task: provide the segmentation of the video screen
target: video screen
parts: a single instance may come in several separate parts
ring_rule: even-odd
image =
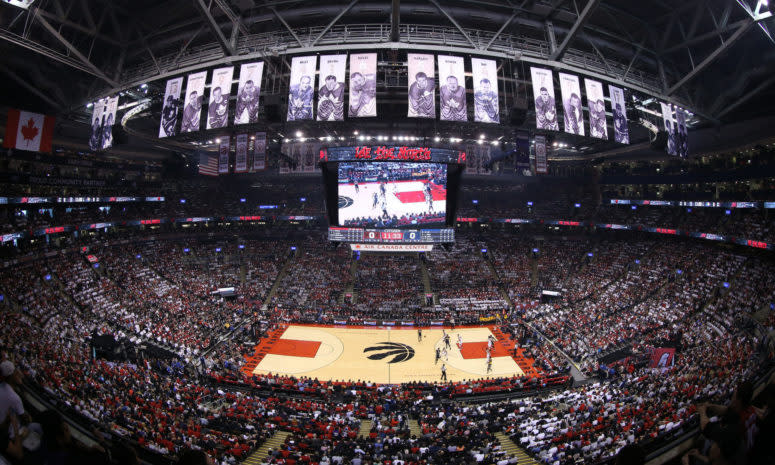
[[[387,162],[341,162],[338,169],[338,217],[340,226],[357,227],[379,227],[394,228],[445,223],[447,204],[447,165],[439,163]]]

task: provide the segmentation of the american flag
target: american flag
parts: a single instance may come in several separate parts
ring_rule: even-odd
[[[204,152],[200,152],[199,167],[199,174],[211,176],[218,176],[218,162],[217,155]]]

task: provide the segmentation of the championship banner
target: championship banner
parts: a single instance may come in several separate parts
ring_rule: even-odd
[[[264,64],[263,62],[256,62],[241,65],[237,97],[236,109],[234,119],[234,124],[254,124],[258,122],[259,100]]]
[[[103,114],[105,110],[105,99],[100,99],[93,104],[92,124],[90,132],[89,145],[90,150],[95,151],[100,151],[101,145],[103,118]]]
[[[615,141],[619,143],[626,144],[630,143],[628,122],[627,118],[624,92],[621,88],[609,85],[610,98],[614,122],[615,136]]]
[[[664,102],[660,102],[663,118],[664,128],[667,134],[667,141],[666,150],[668,154],[674,156],[678,155],[676,144],[676,140],[672,106]]]
[[[535,152],[536,174],[548,174],[548,169],[546,147],[546,137],[541,135],[535,135]]]
[[[474,120],[477,122],[490,123],[499,123],[499,107],[498,92],[497,69],[495,61],[476,58],[471,58],[472,66],[475,114]]]
[[[350,83],[349,106],[348,117],[352,118],[359,117],[377,117],[376,104],[376,53],[367,53],[363,54],[350,54]]]
[[[198,73],[190,74],[187,79],[187,84],[184,107],[181,126],[181,133],[199,131],[200,127],[201,113],[203,102],[205,83],[207,72],[203,71]]]
[[[225,174],[229,173],[229,163],[230,141],[230,137],[226,137],[222,139],[219,148],[219,153],[218,174]]]
[[[688,116],[686,111],[681,108],[676,108],[677,131],[676,136],[676,145],[678,154],[682,158],[687,158],[689,153],[688,138],[688,129],[686,123]]]
[[[292,160],[295,143],[284,143],[281,148],[281,152],[284,156],[280,158],[279,163],[279,174],[286,174],[290,173],[290,160]]]
[[[408,117],[427,118],[435,118],[435,103],[434,88],[435,90],[434,56],[429,54],[408,54],[408,80],[409,84],[408,97]]]
[[[313,120],[313,90],[315,74],[317,62],[317,56],[300,56],[292,59],[288,105],[287,121]]]
[[[585,79],[585,88],[587,96],[589,114],[590,130],[590,136],[594,138],[603,139],[608,139],[603,85],[598,81]]]
[[[564,116],[564,132],[583,136],[585,135],[581,97],[581,93],[579,81],[577,76],[563,73],[559,73],[560,84],[563,102]]]
[[[3,140],[3,146],[8,148],[38,152],[51,152],[53,134],[55,123],[55,118],[51,116],[14,109],[8,109],[5,136]]]
[[[240,134],[236,136],[235,163],[235,173],[243,173],[247,171],[247,160],[248,138],[247,134]]]
[[[266,169],[266,132],[256,132],[255,136],[253,152],[254,153],[253,160],[253,171],[261,171]]]
[[[440,82],[440,119],[444,121],[467,121],[467,111],[465,82],[464,63],[462,57],[439,55],[438,60]]]
[[[531,73],[532,83],[535,101],[536,123],[537,129],[542,130],[546,130],[559,131],[554,88],[552,75],[552,71],[547,69],[531,67]]]
[[[317,152],[316,147],[311,143],[300,144],[300,160],[303,172],[314,172],[316,160],[315,156]]]
[[[214,70],[210,87],[210,97],[208,106],[207,121],[206,129],[223,128],[228,125],[229,99],[231,90],[234,67],[219,68]]]
[[[318,89],[318,102],[317,121],[344,121],[345,71],[346,67],[347,55],[325,55],[320,57],[320,63]]]
[[[177,124],[179,115],[180,99],[180,95],[183,81],[183,77],[167,80],[161,118],[158,137],[161,138],[173,136],[177,135]]]

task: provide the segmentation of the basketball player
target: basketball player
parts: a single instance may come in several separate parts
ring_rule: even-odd
[[[461,333],[458,333],[458,346],[460,350],[462,350],[463,342]]]
[[[445,347],[451,349],[450,339],[451,339],[449,334],[445,334],[444,337],[444,341]]]
[[[492,359],[488,354],[486,368],[486,373],[490,373],[492,370]]]
[[[422,342],[422,332],[421,328],[418,328],[418,342]],[[376,192],[375,195],[375,206],[376,204]]]
[[[440,358],[441,353],[439,348],[437,347],[435,350],[435,360],[434,364],[436,365]]]
[[[379,201],[379,197],[377,192],[374,192],[372,197],[373,199],[373,205],[372,209],[375,210],[377,209],[378,201]]]
[[[359,193],[359,187],[357,179],[354,179],[353,183],[356,194]]]
[[[443,348],[441,352],[441,354],[445,361],[448,361],[448,352],[446,348]]]
[[[384,200],[386,196],[386,184],[384,181],[380,181],[380,188],[379,186],[380,191],[380,195]]]

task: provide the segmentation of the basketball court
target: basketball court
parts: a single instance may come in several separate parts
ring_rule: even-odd
[[[254,355],[248,358],[243,370],[247,374],[275,374],[331,380],[351,381],[360,380],[383,384],[440,381],[442,363],[446,364],[448,381],[456,381],[517,376],[537,374],[532,360],[524,358],[520,348],[514,358],[514,343],[498,331],[488,327],[464,327],[446,331],[451,337],[446,359],[435,360],[437,347],[441,351],[444,347],[442,328],[423,328],[423,340],[418,342],[417,328],[360,327],[305,325],[291,325],[273,332],[256,347]],[[492,371],[487,371],[486,351],[488,335],[496,338],[492,352]],[[462,339],[462,345],[458,346],[458,334]]]
[[[357,193],[353,184],[338,184],[340,200],[339,218],[340,224],[353,219],[366,217],[375,218],[382,215],[381,202],[374,203],[374,194],[379,195],[380,190],[379,183],[374,182],[360,183]],[[388,215],[400,217],[406,215],[427,213],[430,207],[425,200],[423,190],[427,181],[398,181],[388,183],[386,188],[385,205]],[[442,213],[446,212],[446,192],[442,187],[432,184],[431,198],[432,197],[433,212]]]

